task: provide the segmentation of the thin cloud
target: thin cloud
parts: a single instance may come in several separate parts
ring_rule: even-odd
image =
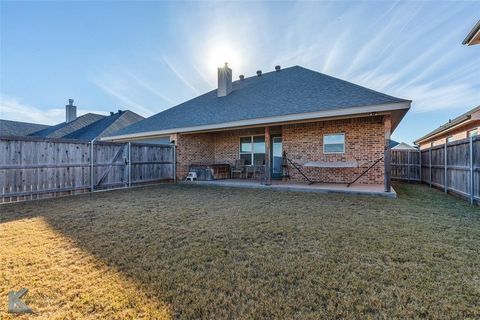
[[[162,60],[176,76],[179,80],[180,80],[197,95],[199,95],[200,94],[198,90],[187,80],[187,77],[183,76],[175,66],[164,56],[162,56]]]
[[[129,92],[129,87],[115,84],[114,79],[107,80],[110,78],[107,76],[103,76],[107,79],[93,78],[89,80],[104,91],[122,102],[126,105],[126,108],[145,116],[149,116],[153,114],[151,109],[136,102],[129,98],[124,92]]]
[[[52,108],[48,109],[32,106],[12,97],[2,94],[0,97],[0,117],[1,119],[25,122],[29,122],[50,125],[58,124],[65,121],[65,108]],[[103,111],[93,110],[87,110],[78,108],[77,115],[82,115],[88,113],[107,114]]]
[[[133,72],[126,70],[125,71],[131,79],[132,79],[138,84],[163,100],[169,103],[170,104],[175,104],[176,102],[175,100],[167,96],[161,92],[155,87],[151,84],[135,75]]]

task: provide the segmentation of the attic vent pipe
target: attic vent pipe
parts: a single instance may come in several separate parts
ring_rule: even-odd
[[[239,79],[241,80],[244,80],[244,75],[239,75]]]
[[[262,74],[262,71],[260,70],[259,69],[256,73],[258,77],[259,75],[259,78]]]
[[[277,65],[276,67],[275,65],[275,69],[277,72],[281,70],[281,66],[279,65]]]

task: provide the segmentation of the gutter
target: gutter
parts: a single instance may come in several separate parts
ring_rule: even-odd
[[[401,102],[377,105],[356,107],[341,109],[328,110],[304,113],[250,119],[246,120],[240,120],[220,123],[179,128],[174,128],[161,130],[149,131],[113,136],[104,137],[100,140],[114,140],[138,138],[142,138],[150,136],[159,136],[180,133],[184,133],[222,129],[226,129],[236,127],[271,124],[282,122],[296,121],[317,119],[340,116],[344,116],[365,114],[381,112],[403,110],[407,111],[410,109],[411,101]]]

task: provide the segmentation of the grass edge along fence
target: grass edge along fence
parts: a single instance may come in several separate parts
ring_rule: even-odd
[[[446,193],[451,193],[466,199],[472,204],[476,203],[480,203],[480,136],[476,136],[465,139],[451,142],[442,145],[420,150],[392,150],[391,175],[392,179],[401,180],[409,182],[421,182],[427,184],[431,187],[435,187],[441,189]]]
[[[118,188],[127,188],[132,186],[165,181],[175,181],[175,145],[166,145],[126,142],[81,141],[77,140],[24,137],[0,137],[0,203],[29,200]]]

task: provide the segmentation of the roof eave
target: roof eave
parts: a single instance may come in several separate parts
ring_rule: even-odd
[[[464,40],[463,40],[462,44],[468,46],[480,43],[480,20],[479,20],[468,34]]]
[[[392,132],[409,109],[412,101],[406,100],[404,101],[385,104],[356,107],[304,113],[277,116],[234,121],[221,123],[197,126],[192,127],[174,128],[169,129],[143,132],[104,137],[100,140],[122,140],[165,135],[180,133],[188,133],[202,131],[214,130],[256,125],[263,125],[279,123],[291,121],[296,121],[318,119],[343,116],[366,114],[381,112],[387,112],[400,111],[400,116],[392,125]]]

